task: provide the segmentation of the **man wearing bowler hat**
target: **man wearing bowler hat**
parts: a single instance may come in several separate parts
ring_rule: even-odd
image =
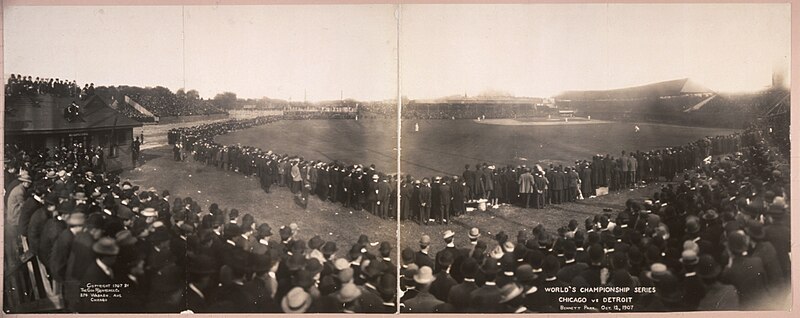
[[[5,259],[10,261],[12,264],[19,263],[18,247],[19,241],[18,235],[20,231],[19,227],[19,223],[22,211],[22,207],[26,199],[26,191],[31,186],[32,181],[29,175],[26,173],[21,175],[16,179],[20,182],[9,191],[4,211],[5,228],[4,229],[5,246],[10,248],[5,248]]]
[[[92,289],[91,285],[95,285],[99,288],[110,288],[110,284],[119,281],[112,269],[116,260],[119,249],[115,240],[107,237],[103,237],[93,244],[92,249],[96,256],[95,261],[87,267],[80,281],[80,288]],[[100,297],[105,301],[92,301],[95,297],[92,296],[88,297],[81,297],[78,311],[87,313],[96,312],[111,312],[115,311],[120,300],[112,296],[108,297]],[[97,294],[107,294],[107,293],[96,291]],[[93,292],[89,291],[90,295]]]
[[[428,235],[423,235],[420,239],[419,243],[420,249],[415,255],[415,263],[418,267],[427,266],[433,268],[434,264],[433,259],[429,256],[429,251],[431,240]]]
[[[499,270],[496,260],[490,259],[485,261],[481,270],[483,274],[485,281],[484,285],[475,290],[470,293],[470,302],[473,306],[476,312],[487,313],[494,313],[499,311],[499,303],[502,297],[500,290],[496,285],[495,279]]]

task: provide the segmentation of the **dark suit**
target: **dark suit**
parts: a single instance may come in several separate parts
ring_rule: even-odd
[[[376,214],[378,213],[377,208],[378,194],[379,190],[378,188],[379,182],[370,182],[367,187],[366,199],[371,213]]]
[[[736,288],[741,308],[746,310],[761,309],[764,304],[764,302],[768,300],[769,294],[767,290],[767,277],[763,262],[760,258],[749,256],[735,256],[730,268],[724,269],[720,278],[721,282],[734,285]]]
[[[444,271],[441,271],[435,274],[436,280],[432,282],[429,288],[429,292],[433,295],[438,299],[444,302],[448,302],[448,296],[452,287],[458,284],[449,274]]]
[[[565,265],[558,271],[557,276],[558,280],[566,282],[570,282],[578,275],[582,272],[589,267],[587,264],[576,261]]]
[[[430,218],[431,206],[432,201],[431,198],[431,191],[432,193],[430,186],[422,185],[419,190],[420,215],[420,222],[427,223]]]
[[[43,229],[40,235],[38,244],[39,244],[37,256],[45,266],[50,274],[53,275],[54,271],[51,265],[51,252],[53,251],[53,247],[57,242],[59,236],[67,227],[66,223],[55,218],[51,218],[46,220],[43,226]]]
[[[361,307],[361,312],[370,313],[377,313],[384,312],[385,310],[382,299],[379,292],[373,288],[365,286],[358,286],[361,290],[361,295],[359,300]]]
[[[445,184],[441,184],[439,187],[439,197],[440,195],[439,201],[440,205],[439,209],[440,213],[439,216],[438,221],[445,220],[451,220],[450,213],[450,205],[452,197],[450,185]]]
[[[466,188],[465,183],[460,181],[458,182],[453,182],[450,187],[451,187],[451,194],[452,198],[451,202],[452,210],[454,216],[460,216],[466,212],[465,207],[465,198]]]
[[[19,223],[18,222],[19,229],[19,233],[23,236],[28,236],[28,226],[31,219],[34,213],[39,209],[43,207],[43,204],[35,199],[33,196],[29,196],[24,202],[20,208]]]
[[[49,263],[52,271],[50,275],[53,275],[55,281],[63,283],[67,277],[67,267],[70,254],[70,250],[75,237],[72,231],[67,228],[62,231],[61,232],[56,239],[50,253]]]
[[[449,251],[455,261],[456,258],[460,258],[461,254],[459,250],[457,248],[453,247],[445,247],[444,249],[438,252],[435,256],[435,266],[433,269],[435,274],[436,273],[437,273],[444,270],[443,266],[441,265],[440,260],[442,256],[444,251]],[[455,268],[455,266],[451,266],[451,273]]]
[[[205,294],[201,295],[197,293],[194,289],[190,288],[186,288],[186,308],[191,311],[195,313],[203,313],[208,312],[208,305],[205,298],[206,296]]]
[[[470,307],[470,295],[472,291],[473,291],[479,288],[474,281],[472,282],[463,282],[452,287],[449,292],[447,302],[452,305],[457,309],[463,311]]]
[[[46,222],[48,217],[47,214],[52,212],[47,211],[45,207],[41,207],[34,212],[29,221],[27,231],[27,239],[29,246],[29,250],[38,256],[39,251],[39,247],[42,233]]]
[[[412,197],[414,191],[413,189],[413,185],[405,182],[401,186],[400,190],[401,198],[401,220],[411,219],[412,217],[411,211]]]
[[[378,189],[377,199],[381,204],[377,206],[378,212],[378,216],[384,219],[389,217],[388,212],[389,212],[388,208],[390,204],[391,192],[391,188],[388,182],[379,182],[377,189]]]
[[[405,301],[404,304],[405,306],[403,312],[412,313],[431,313],[436,312],[435,308],[440,305],[445,303],[439,300],[429,292],[426,290],[421,291],[414,297]]]
[[[466,185],[465,194],[467,200],[471,200],[475,198],[476,181],[475,176],[475,172],[467,169],[463,172],[462,176],[464,181]]]
[[[273,313],[281,312],[279,303],[271,297],[271,293],[269,285],[269,282],[257,277],[252,280],[247,282],[246,282],[244,286],[248,293],[253,296],[253,312],[260,313],[266,312]]]
[[[90,297],[81,297],[79,302],[78,311],[84,313],[95,313],[117,312],[120,304],[121,299],[112,297],[107,297],[105,302],[92,302]],[[96,259],[92,257],[92,262],[86,267],[81,279],[80,280],[80,286],[84,288],[88,283],[96,285],[111,284],[116,282],[113,277],[105,273],[96,262]]]
[[[500,290],[496,285],[484,285],[470,293],[470,301],[477,312],[489,313],[499,312],[499,302],[502,298]]]
[[[436,268],[433,261],[428,254],[423,253],[419,250],[415,255],[415,264],[420,268],[424,266],[428,266],[432,269]]]

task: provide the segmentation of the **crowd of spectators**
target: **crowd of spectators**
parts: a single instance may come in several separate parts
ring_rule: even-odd
[[[756,114],[761,114],[790,93],[788,91],[779,89],[771,89],[759,93],[741,94],[733,94],[719,95],[701,107],[698,111],[704,113],[722,114],[728,112],[740,112]]]
[[[19,302],[5,302],[5,312],[19,312],[21,304],[36,301],[34,294],[45,295],[47,285],[57,286],[65,305],[62,312],[138,312],[171,313],[184,312],[209,313],[396,312],[397,268],[391,260],[393,245],[386,241],[374,246],[364,234],[350,246],[339,246],[312,233],[304,233],[295,222],[272,229],[267,220],[257,220],[252,214],[232,208],[223,209],[213,202],[206,210],[197,203],[203,200],[172,197],[168,191],[141,187],[108,172],[87,152],[77,148],[25,150],[10,145],[5,148],[5,263],[4,295]],[[81,294],[117,294],[121,297],[83,296]]]
[[[8,80],[5,89],[5,93],[7,97],[23,94],[28,95],[39,95],[50,94],[61,97],[78,97],[84,99],[95,94],[94,84],[85,84],[83,88],[78,85],[75,80],[71,81],[63,79],[38,77],[34,78],[31,75],[25,76],[18,74],[11,74]]]
[[[668,181],[648,199],[629,199],[623,212],[608,210],[586,219],[582,230],[575,219],[556,231],[537,226],[531,234],[521,230],[515,244],[502,230],[489,245],[480,240],[480,228],[469,231],[470,245],[456,248],[453,230],[442,234],[447,247],[429,258],[430,236],[421,237],[419,252],[408,248],[402,251],[402,311],[413,312],[563,312],[559,298],[565,295],[547,288],[570,286],[593,287],[625,287],[626,307],[636,311],[664,311],[783,308],[789,280],[789,221],[788,172],[779,155],[769,148],[760,129],[752,128],[742,133],[702,139],[684,146],[623,155],[619,158],[599,155],[579,163],[578,168],[534,168],[540,176],[528,190],[523,190],[521,174],[530,174],[534,167],[510,167],[498,170],[487,164],[479,164],[474,171],[467,167],[464,176],[421,178],[405,175],[399,190],[401,197],[401,219],[416,219],[419,223],[448,222],[448,218],[462,214],[470,199],[490,199],[528,206],[530,201],[521,201],[526,191],[536,192],[538,183],[546,189],[535,206],[573,201],[604,186],[624,191],[643,181],[664,180]],[[320,162],[245,146],[222,146],[209,139],[215,134],[282,119],[278,116],[245,122],[232,122],[189,131],[206,137],[201,140],[179,135],[173,140],[190,149],[196,160],[247,175],[257,175],[266,192],[275,184],[290,187],[301,205],[311,194],[352,207],[366,206],[368,211],[383,217],[396,214],[392,201],[399,191],[391,188],[396,178],[359,165]],[[631,292],[634,287],[654,287],[651,294]],[[578,306],[567,310],[590,311],[614,310]],[[390,202],[385,213],[378,202]],[[617,292],[590,295],[621,295]],[[476,183],[474,188],[467,185],[470,179]],[[432,196],[441,198],[435,204]]]
[[[428,104],[421,104],[409,103],[404,105],[402,115],[404,119],[473,119],[480,118],[484,119],[538,117],[547,117],[550,113],[549,108],[543,107],[536,107],[531,104],[500,104],[496,105],[486,104],[481,105],[452,103]]]
[[[359,104],[357,108],[359,118],[381,118],[383,119],[390,118],[388,119],[397,118],[397,103],[379,102],[364,102]]]
[[[154,116],[149,116],[142,113],[135,109],[133,106],[129,105],[123,101],[118,103],[116,110],[129,118],[136,120],[140,122],[154,122],[155,120]]]
[[[790,302],[790,237],[789,180],[784,158],[775,153],[757,130],[742,133],[742,151],[726,155],[680,172],[680,182],[666,184],[646,199],[629,199],[623,211],[615,212],[610,210],[585,218],[583,227],[574,219],[558,229],[547,229],[540,224],[531,231],[520,230],[516,240],[508,238],[513,229],[503,229],[491,238],[483,241],[480,228],[472,228],[466,235],[468,239],[458,239],[451,229],[441,235],[446,247],[434,254],[429,248],[431,240],[427,235],[420,238],[418,252],[408,247],[401,251],[401,307],[404,312],[482,312],[486,313],[646,311],[741,310],[785,310]],[[614,304],[602,299],[613,299]]]
[[[310,196],[315,196],[321,200],[335,202],[359,211],[364,209],[377,216],[386,219],[396,216],[396,176],[378,171],[374,165],[308,159],[295,155],[274,153],[270,151],[244,145],[223,145],[214,141],[212,137],[236,130],[269,123],[282,119],[302,119],[319,118],[306,116],[288,117],[282,116],[265,116],[243,120],[232,120],[193,127],[173,129],[168,132],[168,141],[174,145],[173,151],[175,160],[184,160],[189,157],[196,161],[224,170],[237,172],[246,176],[256,175],[263,190],[269,193],[272,186],[287,187],[294,194],[298,205],[306,207]],[[320,113],[323,118],[328,118],[328,114]]]
[[[201,100],[197,99],[181,98],[170,92],[166,93],[159,93],[154,91],[149,94],[148,93],[136,94],[131,94],[129,97],[155,115],[160,117],[169,116],[183,116],[202,115],[223,114],[226,112],[214,106],[210,101]]]
[[[470,241],[458,242],[452,229],[441,234],[447,247],[433,255],[429,236],[419,238],[420,251],[408,248],[401,252],[400,289],[391,256],[392,244],[383,241],[376,249],[365,235],[341,252],[335,244],[311,233],[304,235],[297,224],[282,225],[275,238],[268,220],[257,220],[252,215],[212,204],[205,210],[192,198],[173,198],[167,190],[144,189],[105,171],[101,149],[63,148],[27,150],[8,144],[5,149],[5,292],[20,290],[13,284],[27,284],[43,293],[45,283],[61,286],[66,311],[73,312],[355,312],[396,312],[399,291],[401,312],[563,312],[563,293],[553,291],[567,286],[617,288],[634,311],[663,311],[783,308],[790,281],[789,173],[782,157],[768,146],[761,129],[753,128],[738,134],[704,139],[688,145],[613,158],[607,155],[580,162],[575,169],[519,167],[494,168],[485,163],[461,176],[432,177],[441,199],[435,221],[448,222],[450,211],[458,216],[468,199],[486,198],[522,205],[520,177],[535,170],[543,176],[538,183],[563,173],[568,188],[545,196],[552,204],[575,199],[605,185],[622,190],[644,181],[665,178],[668,182],[647,199],[629,199],[623,212],[605,211],[586,219],[582,229],[576,219],[555,230],[538,226],[531,231],[520,231],[513,242],[503,230],[488,241],[481,239],[481,229],[473,228],[466,234]],[[265,192],[275,185],[290,188],[298,205],[305,206],[312,195],[390,219],[400,208],[401,218],[431,221],[421,202],[432,208],[430,179],[404,176],[400,189],[395,188],[397,176],[377,171],[376,166],[314,160],[241,145],[224,146],[213,141],[214,136],[283,119],[279,116],[265,116],[169,130],[168,141],[176,147],[176,161],[188,158],[219,168],[257,177]],[[122,298],[99,302],[80,296],[81,286],[123,283]],[[42,268],[18,265],[29,262],[41,263],[47,281],[19,279],[19,271]],[[592,188],[572,187],[572,172]],[[651,293],[635,293],[633,287],[654,287]],[[578,307],[577,311],[606,311],[610,309]],[[402,206],[394,206],[399,191]]]
[[[660,180],[671,181],[684,170],[699,167],[712,156],[737,152],[742,142],[740,134],[704,138],[686,145],[644,152],[623,153],[620,157],[598,154],[590,160],[577,160],[574,166],[512,166],[500,167],[486,163],[477,163],[473,171],[468,164],[461,175],[417,176],[405,175],[398,189],[396,183],[398,175],[368,172],[365,165],[349,165],[336,161],[311,160],[290,154],[281,154],[244,145],[222,145],[213,141],[214,136],[236,130],[269,123],[282,119],[304,119],[308,117],[267,116],[246,120],[233,120],[187,128],[173,129],[168,134],[168,142],[174,145],[175,160],[182,160],[188,157],[216,167],[258,177],[265,192],[273,185],[288,186],[303,200],[308,194],[317,194],[320,198],[358,209],[367,208],[371,213],[384,217],[393,217],[400,208],[400,220],[413,220],[421,224],[432,222],[445,223],[466,212],[467,204],[483,199],[491,205],[512,204],[527,208],[543,208],[547,205],[572,202],[597,195],[599,191],[617,191],[630,189]],[[394,197],[399,192],[402,198],[400,206],[387,199]],[[384,183],[389,183],[385,189],[377,189]],[[297,174],[291,175],[296,166]]]
[[[325,111],[324,111],[283,111],[283,118],[287,119],[296,120],[321,119],[355,119],[358,113],[354,112]]]

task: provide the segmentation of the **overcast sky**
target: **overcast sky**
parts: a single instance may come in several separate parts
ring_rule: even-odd
[[[151,86],[161,85],[176,90],[182,87],[198,90],[202,97],[211,97],[223,91],[232,91],[243,97],[263,97],[302,100],[306,94],[309,101],[348,97],[373,100],[393,98],[397,95],[397,30],[394,5],[354,6],[262,6],[50,7],[10,7],[5,12],[5,74],[19,73],[37,76],[75,79],[81,83]]]
[[[695,5],[577,4],[529,5],[406,5],[402,6],[400,57],[403,95],[413,98],[430,98],[458,94],[476,95],[488,91],[509,93],[519,96],[550,96],[564,90],[616,88],[687,77],[717,91],[757,90],[769,85],[774,67],[788,71],[790,48],[790,13],[788,4],[699,4]],[[4,9],[5,47],[5,74],[14,73],[74,79],[81,83],[150,86],[197,89],[204,98],[225,91],[233,91],[241,97],[263,97],[317,100],[347,98],[378,100],[396,97],[397,29],[394,5],[300,6],[274,6],[40,7],[8,7]]]
[[[756,90],[770,84],[775,64],[788,71],[790,50],[790,12],[788,4],[756,5],[728,4],[681,5],[659,4],[553,4],[549,5],[512,5],[502,6],[474,5],[404,6],[401,34],[401,60],[403,93],[413,98],[429,98],[451,94],[475,95],[488,90],[527,96],[551,96],[564,90],[617,88],[688,77],[716,91]]]

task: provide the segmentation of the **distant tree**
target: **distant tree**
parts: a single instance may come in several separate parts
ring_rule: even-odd
[[[173,94],[168,88],[160,86],[156,86],[156,87],[152,89],[153,95],[160,96],[168,96]]]
[[[175,95],[179,98],[183,99],[187,98],[187,95],[183,88],[179,89],[175,92]]]
[[[224,93],[216,95],[213,100],[214,105],[222,109],[232,109],[236,106],[237,98],[237,94],[230,92],[224,92]]]
[[[186,95],[185,97],[190,100],[200,100],[199,93],[197,90],[192,89],[192,90],[187,91],[185,95]]]

